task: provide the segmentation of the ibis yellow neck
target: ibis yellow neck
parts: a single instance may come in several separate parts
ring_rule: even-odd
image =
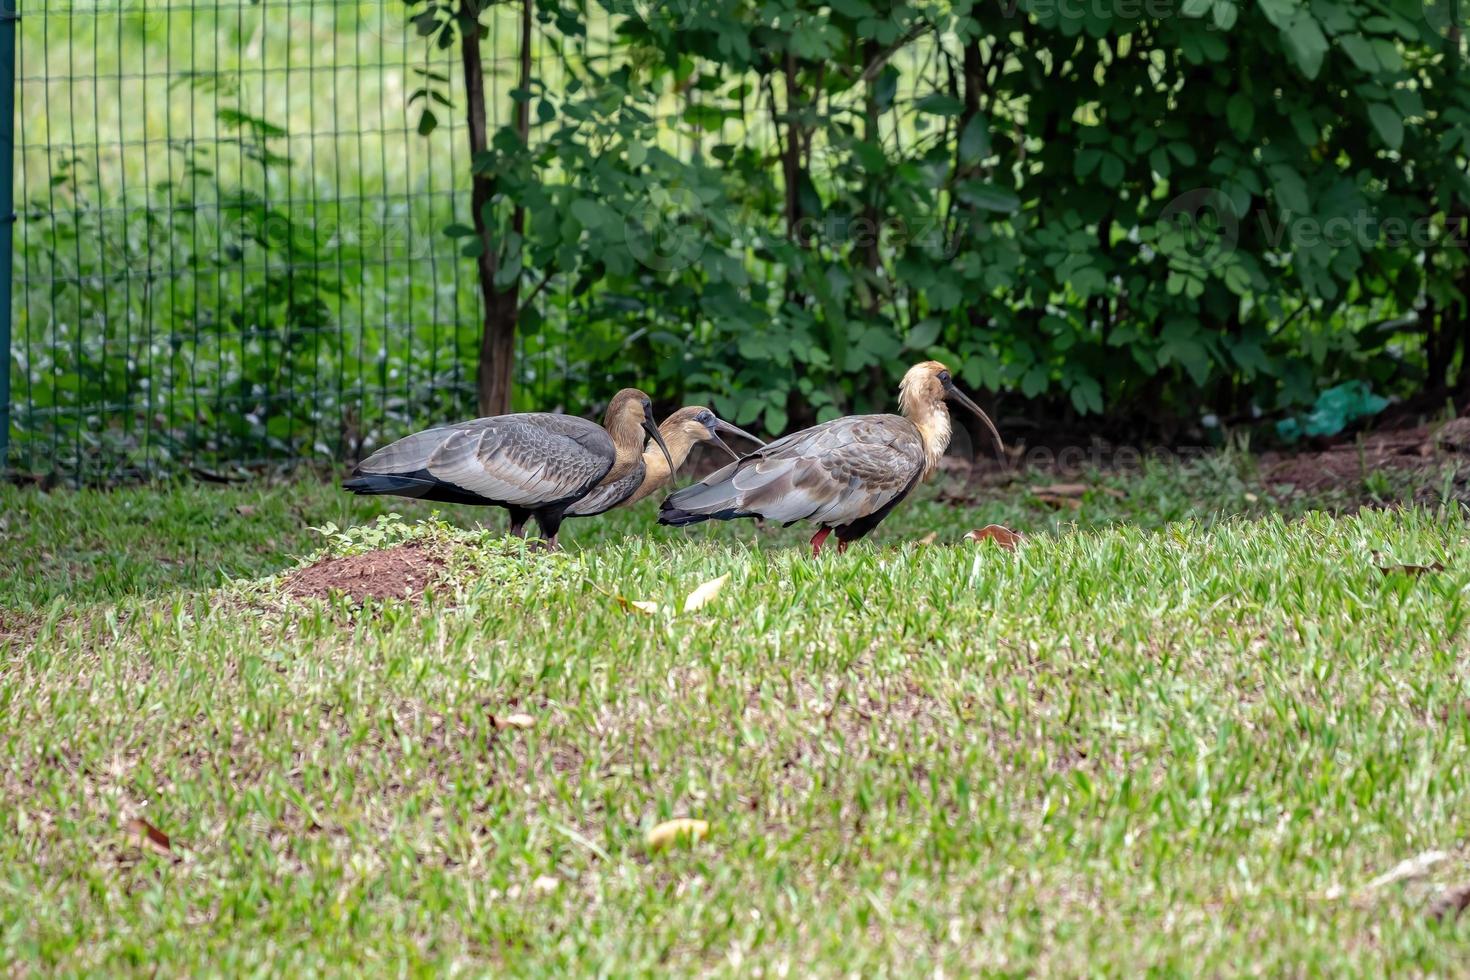
[[[950,440],[952,431],[950,415],[944,401],[933,401],[918,405],[904,412],[906,416],[919,432],[925,455],[925,464],[920,478],[926,480],[936,470]]]
[[[632,504],[654,492],[670,481],[672,475],[667,461],[658,447],[651,444],[643,454],[645,473],[643,482],[625,504]],[[682,467],[692,449],[695,439],[679,425],[666,425],[660,425],[660,432],[664,439],[676,469]]]

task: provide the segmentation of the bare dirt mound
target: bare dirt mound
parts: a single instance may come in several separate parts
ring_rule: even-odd
[[[1316,491],[1357,486],[1368,473],[1379,470],[1405,470],[1431,473],[1455,455],[1470,447],[1470,438],[1464,424],[1470,420],[1457,418],[1437,432],[1429,425],[1367,434],[1360,440],[1344,441],[1317,451],[1267,454],[1263,459],[1262,473],[1269,482],[1291,484],[1297,491]]]
[[[285,578],[284,591],[295,598],[328,598],[336,593],[359,603],[369,599],[409,599],[418,597],[443,574],[445,563],[441,556],[421,542],[409,542],[395,547],[345,556],[327,557],[309,566],[291,571]]]

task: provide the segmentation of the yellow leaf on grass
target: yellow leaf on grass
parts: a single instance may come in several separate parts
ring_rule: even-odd
[[[517,713],[501,716],[493,716],[495,728],[504,730],[510,728],[523,729],[528,729],[533,727],[535,723],[534,719],[531,715],[523,713]]]
[[[660,609],[658,603],[652,601],[642,600],[630,600],[629,605],[633,608],[639,611],[650,615],[657,614]]]
[[[648,848],[656,852],[664,849],[678,841],[686,838],[692,843],[696,843],[708,834],[709,825],[706,821],[688,818],[677,818],[657,824],[646,832],[645,841]]]
[[[702,584],[687,596],[682,610],[687,613],[697,611],[715,599],[731,575],[727,573]]]

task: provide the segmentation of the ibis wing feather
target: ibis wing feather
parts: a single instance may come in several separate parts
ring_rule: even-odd
[[[362,463],[358,471],[368,474],[425,473],[432,478],[488,501],[530,508],[581,495],[600,480],[613,465],[614,446],[602,428],[582,419],[545,412],[480,419],[417,433],[380,450]]]
[[[636,468],[617,480],[598,486],[567,509],[566,513],[570,516],[592,516],[601,514],[621,504],[637,491],[643,480],[645,471],[641,466]]]
[[[791,435],[773,443],[669,498],[668,505],[686,513],[713,515],[754,515],[785,523],[802,520],[837,526],[875,512],[909,488],[924,462],[922,441],[912,424],[896,415],[844,417]]]

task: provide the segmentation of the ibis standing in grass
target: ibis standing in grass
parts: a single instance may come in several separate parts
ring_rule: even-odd
[[[1000,435],[987,415],[956,387],[948,370],[940,362],[930,361],[913,366],[901,381],[899,399],[902,415],[880,414],[842,417],[786,436],[721,469],[700,482],[671,494],[661,505],[658,523],[679,526],[710,520],[758,517],[788,525],[803,520],[819,525],[811,541],[813,556],[819,554],[828,535],[836,531],[839,552],[874,529],[918,484],[935,470],[951,438],[951,419],[946,403],[951,399],[979,417],[992,433],[998,450],[1003,451]]]
[[[631,471],[621,480],[604,483],[567,508],[566,516],[590,516],[603,513],[616,507],[636,503],[671,481],[674,474],[683,466],[694,446],[699,443],[707,443],[720,449],[735,461],[742,457],[720,438],[721,433],[738,436],[761,446],[765,444],[753,435],[721,419],[705,406],[691,406],[676,410],[658,427],[669,454],[667,458],[651,447],[644,452],[642,473]]]
[[[549,548],[557,548],[556,534],[568,508],[598,488],[630,479],[635,487],[644,480],[644,434],[652,437],[673,471],[668,448],[654,423],[650,401],[645,393],[632,388],[619,391],[609,404],[603,427],[579,417],[548,413],[525,413],[483,418],[419,432],[384,447],[363,461],[343,488],[358,494],[384,494],[463,504],[505,507],[510,513],[510,533],[523,537],[526,521],[534,516]]]

